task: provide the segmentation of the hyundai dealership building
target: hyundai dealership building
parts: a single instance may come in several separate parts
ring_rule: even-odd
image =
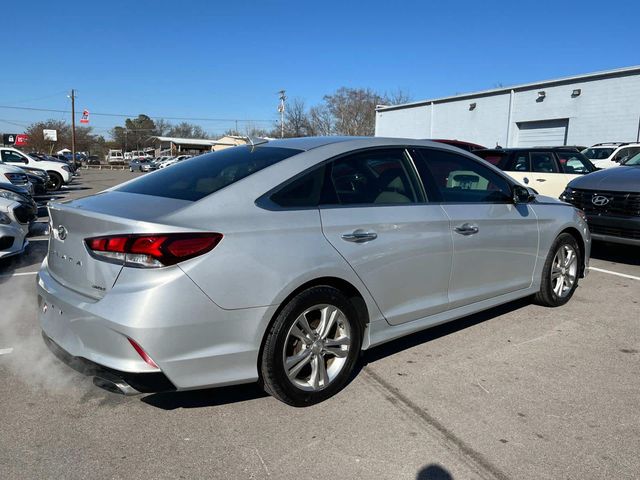
[[[619,141],[628,142],[640,140],[640,66],[625,68],[495,89],[392,106],[379,106],[376,110],[376,136],[417,138],[454,139],[477,143],[487,147],[578,145],[590,146],[596,143]]]

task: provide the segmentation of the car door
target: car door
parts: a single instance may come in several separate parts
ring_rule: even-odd
[[[420,157],[416,161],[429,198],[438,198],[450,222],[450,230],[453,240],[453,260],[449,288],[450,309],[527,288],[531,285],[538,252],[538,223],[534,210],[527,204],[513,204],[510,183],[500,174],[470,157],[440,149],[419,148]]]
[[[327,165],[324,197],[320,210],[323,233],[329,242],[351,266],[364,283],[389,323],[395,325],[442,312],[448,308],[448,288],[452,257],[452,241],[448,219],[439,204],[429,204],[410,157],[403,148],[372,149],[338,158]]]
[[[14,165],[18,167],[23,166],[29,163],[27,157],[17,152],[11,150],[7,150],[3,149],[1,152],[2,162]]]

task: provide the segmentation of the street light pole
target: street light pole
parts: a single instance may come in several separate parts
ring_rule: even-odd
[[[72,88],[70,97],[71,99],[71,103],[72,135],[71,141],[72,157],[72,162],[75,162],[75,142],[76,138],[75,133],[75,90]]]
[[[284,138],[284,124],[285,102],[286,98],[285,91],[286,90],[282,90],[278,92],[279,94],[280,103],[278,107],[278,111],[280,112],[281,120],[281,138]]]

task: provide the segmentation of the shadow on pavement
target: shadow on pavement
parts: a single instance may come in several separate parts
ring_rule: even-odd
[[[453,480],[453,476],[447,470],[440,466],[435,464],[431,464],[424,467],[418,472],[416,476],[416,480]]]
[[[483,322],[519,309],[531,304],[531,299],[527,297],[474,314],[437,326],[432,327],[378,346],[364,352],[358,370],[369,364],[400,352],[431,341],[444,336],[454,333]]]
[[[192,391],[157,393],[149,395],[141,399],[142,402],[157,408],[165,410],[172,410],[180,408],[197,408],[223,405],[251,400],[266,397],[268,396],[256,382],[255,384],[251,384]]]
[[[593,258],[612,262],[621,264],[632,265],[640,265],[640,247],[602,242],[594,241],[592,245],[591,256]]]

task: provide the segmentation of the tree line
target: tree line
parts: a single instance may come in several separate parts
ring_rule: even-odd
[[[377,105],[392,105],[409,102],[411,98],[401,90],[391,94],[377,92],[369,88],[355,88],[341,87],[331,94],[325,95],[319,104],[308,107],[303,99],[296,98],[286,104],[283,127],[278,119],[271,128],[260,128],[251,124],[245,124],[243,130],[229,129],[223,135],[241,135],[278,138],[283,134],[287,137],[320,136],[331,135],[374,136],[375,124],[375,110]],[[164,136],[184,138],[210,138],[215,135],[210,134],[199,125],[186,122],[173,124],[163,119],[153,119],[143,113],[134,118],[127,118],[123,125],[116,126],[109,131],[110,141],[100,135],[94,134],[91,126],[76,126],[76,151],[84,151],[103,155],[108,148],[120,149],[124,151],[143,149],[157,144],[156,136]],[[71,147],[71,125],[63,120],[51,119],[31,124],[25,132],[29,137],[29,148],[36,151],[47,152]],[[58,141],[54,144],[43,137],[43,129],[57,129]]]

